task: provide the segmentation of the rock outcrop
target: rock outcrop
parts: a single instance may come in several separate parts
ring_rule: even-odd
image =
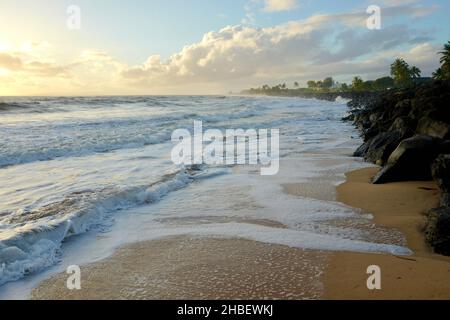
[[[345,99],[351,99],[350,103],[354,109],[358,107],[358,106],[363,105],[376,100],[380,94],[380,92],[374,91],[356,91],[334,92],[335,91],[327,92],[313,92],[307,91],[300,89],[285,89],[277,91],[271,91],[254,93],[250,90],[245,90],[241,92],[242,94],[257,95],[277,96],[290,97],[296,97],[308,99],[313,99],[331,101],[336,101],[339,97]]]
[[[375,163],[383,167],[374,179],[374,183],[378,184],[398,181],[419,180],[435,180],[442,192],[441,207],[433,210],[429,215],[429,221],[426,233],[426,238],[435,251],[439,253],[450,255],[450,80],[444,81],[429,81],[413,88],[394,90],[390,90],[365,103],[358,101],[349,103],[350,114],[343,120],[352,121],[361,133],[364,143],[355,152],[355,156],[363,157],[367,161]]]
[[[442,206],[450,206],[450,154],[440,154],[437,158],[432,165],[431,168],[433,178],[436,182],[442,192],[441,203]]]
[[[427,242],[433,247],[435,252],[441,254],[450,256],[450,207],[442,207],[431,210],[428,215],[428,225],[425,231],[426,237]]]
[[[421,181],[431,180],[432,178],[431,166],[433,162],[442,151],[444,145],[442,139],[432,137],[425,135],[417,135],[415,136],[401,141],[397,148],[391,153],[387,162],[383,169],[378,173],[373,182],[376,184],[391,182],[412,180]]]

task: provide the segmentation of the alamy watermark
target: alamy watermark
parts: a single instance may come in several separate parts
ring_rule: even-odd
[[[223,132],[217,129],[209,129],[203,132],[203,125],[201,121],[194,121],[194,126],[193,135],[188,129],[177,129],[172,134],[172,142],[178,143],[173,148],[171,154],[171,158],[174,164],[179,165],[199,165],[203,164],[214,165],[261,165],[261,175],[276,175],[279,170],[279,129],[249,129],[245,130],[241,129],[228,129]]]
[[[380,30],[381,28],[381,9],[379,6],[375,5],[371,5],[367,8],[366,12],[370,15],[368,19],[366,21],[366,25],[369,30]]]
[[[81,8],[77,5],[71,4],[73,5],[68,6],[66,11],[68,15],[66,25],[69,30],[81,30]],[[380,6],[376,5],[371,5],[366,9],[366,13],[370,15],[366,20],[366,25],[369,30],[381,30],[381,10]]]
[[[75,5],[70,5],[67,9],[68,18],[67,19],[66,24],[68,29],[71,30],[80,30],[81,28],[81,9],[79,6]]]
[[[370,275],[367,280],[366,284],[368,289],[371,290],[381,290],[381,268],[376,265],[372,265],[367,268],[367,274]]]
[[[81,270],[79,266],[77,265],[72,265],[68,267],[67,268],[66,273],[70,275],[67,279],[66,284],[67,288],[70,290],[81,290]]]

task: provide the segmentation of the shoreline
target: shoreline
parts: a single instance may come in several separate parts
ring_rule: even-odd
[[[109,258],[81,267],[81,290],[70,291],[66,287],[67,274],[62,273],[45,280],[32,290],[30,298],[34,300],[102,300],[106,299],[119,300],[125,299],[142,300],[262,300],[285,299],[289,300],[320,299],[323,290],[317,270],[325,266],[328,254],[317,251],[300,249],[236,238],[202,238],[182,236],[140,242],[121,247]]]
[[[322,100],[331,102],[335,101],[339,97],[353,101],[352,103],[361,104],[365,104],[369,101],[373,100],[380,96],[384,91],[358,91],[350,92],[352,91],[334,92],[304,92],[297,90],[288,90],[284,91],[269,93],[258,93],[244,92],[240,94],[251,96],[283,97],[293,98],[310,99]]]
[[[82,279],[82,291],[69,291],[65,286],[67,275],[62,273],[41,282],[31,293],[30,299],[227,299],[353,299],[439,299],[450,298],[450,258],[434,254],[426,244],[420,227],[425,221],[424,212],[433,207],[439,200],[439,191],[434,182],[404,182],[381,185],[370,184],[370,178],[380,169],[371,167],[348,172],[346,181],[336,188],[337,201],[373,214],[373,224],[398,230],[406,237],[408,247],[415,252],[410,256],[397,256],[385,254],[307,250],[234,238],[202,238],[179,236],[130,244],[120,248],[111,256],[103,260],[82,267],[82,273],[88,275]],[[382,271],[382,291],[369,291],[365,285],[368,277],[366,270],[369,265],[379,265]],[[300,183],[297,189],[295,185],[285,186],[292,195],[301,194]]]
[[[373,214],[373,222],[379,225],[399,230],[406,238],[408,247],[414,251],[413,255],[406,257],[398,257],[393,255],[340,252],[332,254],[323,279],[325,288],[324,299],[450,299],[450,257],[435,254],[426,243],[423,228],[426,222],[425,213],[438,205],[440,192],[438,188],[434,182],[402,182],[379,185],[370,184],[370,179],[379,171],[376,167],[347,172],[347,182],[337,187],[337,200],[351,206]],[[378,265],[381,269],[382,289],[371,291],[367,289],[366,282],[369,276],[366,272],[367,266]]]

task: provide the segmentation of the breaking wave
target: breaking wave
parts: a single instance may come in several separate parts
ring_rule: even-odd
[[[113,222],[113,214],[117,211],[145,204],[156,203],[171,192],[181,189],[196,180],[215,176],[221,172],[210,172],[203,170],[199,167],[194,166],[189,168],[165,175],[160,180],[149,185],[138,186],[121,190],[113,187],[100,190],[89,190],[82,192],[73,193],[60,202],[50,204],[29,212],[23,212],[19,214],[9,215],[0,222],[11,227],[7,229],[0,229],[0,285],[10,281],[17,280],[25,276],[42,270],[58,262],[60,258],[59,250],[63,241],[69,237],[82,234],[93,229],[106,232]]]

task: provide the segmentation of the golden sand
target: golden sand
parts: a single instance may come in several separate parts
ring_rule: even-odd
[[[264,244],[252,241],[236,239],[207,239],[178,237],[138,243],[121,248],[111,257],[101,262],[81,268],[81,291],[71,291],[66,288],[67,274],[60,274],[44,282],[32,292],[32,299],[307,299],[320,298],[322,291],[320,283],[320,270],[326,263],[326,254],[281,246]]]
[[[347,182],[337,188],[338,200],[354,207],[358,207],[374,214],[374,223],[400,230],[406,237],[409,247],[414,251],[414,255],[407,257],[399,257],[388,255],[365,254],[341,252],[332,254],[330,261],[323,278],[325,289],[324,298],[331,299],[450,299],[450,258],[434,254],[425,242],[423,231],[426,221],[425,213],[430,209],[439,205],[439,191],[433,182],[405,182],[380,185],[372,185],[369,180],[374,176],[378,169],[370,168],[347,173]],[[366,283],[368,276],[365,271],[369,265],[378,265],[381,269],[382,289],[373,291],[367,289]]]
[[[41,283],[32,293],[32,299],[312,299],[316,298],[337,299],[450,299],[450,258],[433,254],[424,241],[422,229],[425,223],[425,213],[438,204],[439,192],[433,182],[412,182],[372,185],[370,179],[378,169],[370,168],[351,172],[347,176],[347,182],[337,188],[337,197],[339,201],[373,214],[375,224],[399,230],[406,236],[409,247],[415,252],[413,256],[399,257],[390,255],[341,252],[335,253],[303,250],[239,239],[221,239],[177,237],[150,241],[129,245],[119,249],[112,257],[82,268],[82,291],[71,291],[66,288],[67,274],[57,275]],[[378,291],[369,291],[366,285],[367,277],[366,270],[369,265],[380,265],[382,273],[382,289]],[[308,189],[301,185],[284,185],[285,191],[292,195],[316,197],[326,201],[331,195],[321,195],[310,184]],[[251,223],[272,225],[267,221],[246,221]]]

